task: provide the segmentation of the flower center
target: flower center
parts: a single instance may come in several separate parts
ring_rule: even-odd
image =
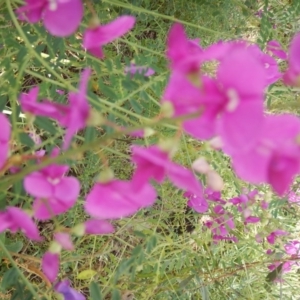
[[[230,112],[231,112],[235,111],[240,101],[239,97],[237,93],[234,89],[228,89],[227,94],[228,98],[228,102],[226,106],[226,110]]]

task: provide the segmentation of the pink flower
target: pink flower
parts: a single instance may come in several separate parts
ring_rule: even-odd
[[[103,219],[116,219],[129,216],[135,213],[140,209],[150,206],[156,201],[156,193],[154,189],[151,185],[146,183],[139,187],[139,189],[135,189],[135,188],[131,181],[113,180],[106,183],[96,183],[86,198],[86,201],[84,206],[87,213],[93,217]],[[97,232],[99,228],[94,231],[91,228],[91,224],[87,223],[87,230],[92,233]],[[113,229],[108,226],[108,233]],[[98,224],[100,227],[106,224]],[[103,230],[106,231],[106,230],[103,226]]]
[[[300,132],[300,121],[295,115],[266,115],[264,125],[261,129],[261,137],[249,151],[231,154],[233,161],[233,165],[237,175],[243,179],[255,184],[264,183],[270,183],[277,195],[283,195],[289,188],[289,186],[293,181],[294,176],[298,174],[300,170],[300,148],[298,140]]]
[[[126,66],[125,69],[125,74],[128,74],[128,72],[131,76],[137,73],[143,75],[147,77],[151,76],[155,74],[155,71],[152,69],[148,67],[144,66],[137,66],[133,63],[131,63],[130,66]]]
[[[131,16],[121,16],[109,23],[104,25],[100,25],[94,28],[87,29],[84,33],[83,38],[83,46],[89,52],[93,55],[99,58],[103,58],[104,56],[103,52],[101,47],[106,44],[110,43],[116,39],[124,35],[133,28],[135,22],[135,18]]]
[[[288,200],[290,203],[294,203],[300,205],[300,196],[296,193],[292,191],[290,191],[287,195]],[[298,190],[297,191],[298,193]]]
[[[110,234],[115,232],[115,230],[112,224],[107,221],[103,220],[91,219],[89,220],[88,220],[84,223],[85,231],[86,234],[95,234],[97,235]]]
[[[43,255],[42,260],[42,270],[43,272],[49,280],[50,282],[54,282],[58,274],[59,270],[59,263],[60,259],[59,258],[59,254],[50,252],[51,251],[48,251]]]
[[[199,213],[203,213],[207,211],[209,207],[209,205],[205,198],[202,196],[198,196],[189,192],[186,192],[182,195],[185,197],[189,199],[187,203],[187,205]]]
[[[198,43],[197,45],[198,40],[188,40],[188,39],[185,33],[183,25],[176,22],[171,28],[168,35],[167,46],[167,56],[171,62],[170,70],[176,70],[181,72],[185,74],[198,72],[200,70],[201,62],[201,58],[202,50]]]
[[[158,146],[151,146],[147,148],[138,146],[131,146],[132,152],[132,161],[137,165],[132,181],[137,190],[144,185],[148,180],[153,179],[159,183],[162,183],[166,176],[168,177],[173,184],[179,188],[190,192],[196,195],[203,195],[202,187],[199,181],[190,170],[187,169],[182,166],[171,161],[167,152],[162,151]]]
[[[287,54],[282,48],[282,47],[279,42],[275,40],[272,40],[267,43],[267,51],[271,52],[274,55],[281,59],[286,60],[287,58]]]
[[[0,113],[0,125],[1,129],[0,136],[0,169],[3,167],[9,155],[9,144],[11,133],[11,128],[10,123],[4,114]]]
[[[71,237],[68,233],[62,232],[57,232],[55,233],[54,234],[54,238],[57,243],[60,244],[63,249],[71,251],[74,250],[74,246],[72,242]]]
[[[15,207],[8,207],[5,212],[0,212],[0,232],[2,232],[7,229],[8,229],[13,233],[18,232],[16,231],[21,230],[27,237],[28,238],[32,240],[41,241],[42,239],[39,234],[38,228],[29,215],[19,208]]]
[[[294,241],[290,241],[284,246],[286,253],[292,256],[298,257],[299,255],[300,257],[300,242],[296,240],[292,240]]]
[[[31,23],[35,23],[42,19],[45,27],[51,34],[59,37],[63,37],[68,36],[72,34],[76,31],[80,24],[83,14],[83,5],[81,1],[82,0],[25,0],[26,4],[16,10],[16,12],[21,20],[27,21]]]
[[[256,223],[260,222],[260,218],[258,217],[252,216],[248,216],[250,217],[245,218],[244,222],[245,224],[246,225],[250,223]]]
[[[274,244],[277,237],[282,236],[288,235],[289,233],[285,231],[281,230],[276,230],[274,231],[267,236],[267,240],[270,244]]]
[[[38,97],[39,89],[38,87],[35,87],[30,90],[28,94],[24,93],[21,94],[19,99],[22,110],[26,113],[31,113],[29,114],[40,116],[52,118],[56,120],[60,121],[62,117],[66,114],[67,110],[65,105],[64,105],[47,100],[43,100],[43,102],[39,102],[37,101]]]
[[[27,175],[24,180],[24,187],[27,192],[36,198],[33,205],[35,217],[41,220],[45,220],[65,212],[71,208],[75,203],[79,194],[80,188],[80,182],[74,177],[64,177],[65,173],[69,170],[69,166],[65,165],[60,165],[52,164],[40,170]]]
[[[289,85],[296,86],[300,86],[300,59],[299,55],[300,51],[300,33],[297,33],[292,40],[289,50],[288,65],[289,63],[288,69],[285,73],[283,78],[285,83]]]
[[[82,294],[78,292],[70,286],[70,281],[68,280],[64,280],[57,283],[54,288],[56,292],[57,292],[63,295],[64,298],[62,299],[67,300],[84,300],[86,299]]]
[[[59,121],[62,126],[66,127],[66,133],[63,148],[65,151],[69,145],[74,134],[79,130],[85,128],[88,119],[90,115],[90,109],[87,98],[87,93],[88,81],[91,74],[91,69],[85,68],[82,73],[79,86],[79,90],[77,93],[71,92],[69,94],[69,101],[64,118],[61,118]]]

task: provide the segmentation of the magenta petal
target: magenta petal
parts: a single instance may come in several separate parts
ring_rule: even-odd
[[[203,190],[199,180],[196,177],[191,171],[180,165],[170,162],[167,169],[167,173],[169,178],[174,185],[181,189],[187,190],[188,191],[196,195],[201,195],[203,194]]]
[[[11,207],[7,208],[7,212],[11,224],[10,228],[13,232],[19,229],[23,231],[27,237],[28,238],[33,240],[40,241],[41,239],[38,229],[36,225],[29,215],[22,210],[16,207]]]
[[[1,128],[0,137],[0,142],[6,143],[10,140],[11,128],[10,123],[8,119],[4,114],[0,113],[0,124]]]
[[[49,182],[45,176],[39,172],[33,172],[25,177],[24,182],[24,187],[27,193],[31,194],[32,196],[39,197],[48,198],[52,196],[53,191],[51,183]]]
[[[55,234],[54,232],[54,237],[55,241],[61,245],[63,249],[68,250],[74,250],[74,246],[72,242],[71,237],[68,233],[60,232],[56,232]]]
[[[68,36],[72,34],[76,31],[80,24],[83,14],[83,5],[81,0],[59,0],[54,2],[56,6],[56,9],[50,9],[51,3],[48,4],[49,8],[45,9],[43,17],[44,17],[43,21],[46,28],[51,34],[60,37],[64,37]]]
[[[287,54],[282,48],[279,42],[275,40],[272,40],[267,43],[267,50],[271,52],[272,52],[272,54],[284,60],[287,59]]]
[[[260,137],[261,133],[261,129],[263,125],[263,99],[257,98],[259,99],[250,99],[243,101],[238,105],[234,111],[230,112],[225,111],[220,119],[219,118],[218,131],[225,146],[225,151],[229,151],[231,153],[244,151],[250,148],[257,142]]]
[[[53,196],[58,199],[64,202],[64,201],[69,202],[75,199],[76,200],[79,194],[80,190],[80,184],[78,180],[74,177],[65,177],[61,179],[59,183],[54,186],[54,192]]]
[[[84,32],[83,41],[83,46],[90,52],[97,57],[102,58],[104,53],[100,50],[101,46],[109,43],[122,36],[132,29],[135,23],[135,18],[131,16],[120,16],[111,22],[107,24],[98,26],[98,27],[92,29],[88,29]]]
[[[115,230],[112,224],[107,221],[103,220],[90,219],[84,223],[85,229],[85,233],[88,234],[95,234],[99,235],[108,234],[114,233]]]
[[[300,170],[299,159],[295,159],[287,157],[275,157],[271,159],[270,164],[268,176],[269,176],[269,182],[272,186],[274,190],[278,195],[282,196],[288,191],[289,187],[292,183],[294,178]]]
[[[204,213],[208,210],[209,206],[209,205],[205,198],[200,196],[192,195],[187,203],[187,205],[196,211],[196,212],[200,213]]]
[[[43,272],[49,280],[50,282],[54,282],[58,274],[59,270],[59,254],[49,252],[48,250],[43,256],[42,259],[42,270]]]

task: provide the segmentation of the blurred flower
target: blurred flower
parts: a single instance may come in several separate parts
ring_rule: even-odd
[[[68,233],[62,232],[58,232],[54,233],[54,239],[63,249],[72,251],[73,249],[74,251],[74,246],[72,242],[71,237]]]
[[[156,193],[153,187],[149,184],[145,183],[136,190],[131,181],[124,181],[115,179],[104,183],[96,183],[87,196],[84,207],[86,212],[93,217],[103,219],[116,219],[129,216],[135,213],[140,209],[152,205],[156,199]],[[87,223],[87,228],[92,234],[91,224]],[[94,232],[97,232],[96,227]],[[108,227],[109,231],[112,229]]]
[[[282,47],[279,42],[275,40],[272,40],[267,43],[267,51],[271,52],[274,55],[281,59],[286,60],[287,58],[287,54],[282,48]]]
[[[270,244],[274,244],[277,237],[282,236],[288,235],[289,233],[285,231],[281,230],[276,230],[274,231],[267,236],[267,240]]]
[[[151,76],[155,74],[155,71],[152,69],[148,67],[144,66],[137,66],[133,63],[131,63],[130,66],[126,66],[125,69],[125,74],[128,74],[133,75],[137,73],[143,75],[147,77]]]
[[[1,129],[0,138],[0,169],[3,167],[9,155],[9,144],[11,132],[11,128],[10,123],[4,114],[0,113],[0,125]]]
[[[289,85],[296,86],[300,86],[300,55],[299,57],[300,49],[300,33],[297,33],[293,38],[291,44],[289,48],[288,67],[287,71],[285,73],[283,78],[285,83]]]
[[[57,292],[63,295],[64,298],[62,299],[67,300],[84,300],[86,299],[82,294],[78,292],[70,286],[70,281],[68,280],[64,280],[57,283],[54,288],[56,292]]]
[[[253,147],[247,151],[231,154],[234,168],[237,175],[246,180],[254,184],[269,183],[278,195],[284,195],[288,190],[290,185],[293,181],[294,176],[300,171],[300,149],[298,140],[300,133],[300,122],[299,118],[293,115],[284,114],[280,115],[268,115],[265,117],[264,126],[260,129],[261,133],[261,137]]]
[[[187,203],[187,205],[199,213],[203,213],[207,211],[209,207],[209,205],[206,199],[202,196],[198,196],[189,192],[186,192],[182,195],[185,197],[189,199]]]
[[[7,207],[6,211],[4,211],[0,212],[0,232],[2,232],[7,229],[8,229],[13,233],[18,232],[16,231],[21,230],[26,236],[28,238],[32,240],[41,241],[42,239],[39,234],[39,233],[38,229],[36,225],[29,215],[19,208],[17,207]]]
[[[88,234],[95,234],[97,235],[110,234],[115,232],[115,230],[112,224],[107,221],[103,220],[91,219],[84,222],[85,233]]]
[[[42,19],[45,27],[51,34],[60,37],[64,37],[68,36],[72,34],[76,31],[80,24],[83,14],[83,5],[81,0],[25,0],[26,4],[17,9],[16,12],[21,20],[27,21],[31,23],[36,23]]]
[[[174,185],[179,188],[190,192],[196,195],[203,195],[202,187],[199,181],[190,170],[187,169],[182,166],[171,161],[167,152],[162,151],[158,146],[151,146],[146,148],[135,145],[131,147],[132,151],[132,161],[137,165],[136,169],[133,175],[132,181],[137,190],[145,184],[148,180],[153,179],[159,183],[162,183],[166,176],[167,176]]]
[[[53,253],[49,251],[48,251],[43,255],[42,260],[42,270],[43,272],[49,280],[50,282],[54,282],[58,274],[59,270],[59,254],[57,253]]]
[[[83,36],[83,46],[89,52],[93,55],[99,58],[103,58],[104,56],[103,52],[101,47],[107,44],[124,35],[134,27],[135,21],[135,17],[129,16],[120,16],[111,22],[107,24],[98,26],[93,28],[86,29]]]

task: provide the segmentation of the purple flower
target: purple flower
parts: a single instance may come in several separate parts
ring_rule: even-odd
[[[0,169],[3,167],[8,157],[9,153],[9,143],[11,132],[11,128],[10,123],[4,114],[0,113],[0,125],[1,129],[0,138]]]
[[[187,203],[187,205],[199,213],[203,213],[207,211],[209,207],[209,205],[205,198],[202,196],[198,196],[189,192],[186,192],[182,195],[185,197],[189,199]]]
[[[147,77],[151,76],[155,74],[155,71],[152,69],[148,67],[144,66],[137,66],[133,63],[131,63],[130,66],[126,66],[125,69],[125,74],[128,74],[128,72],[131,76],[137,73],[143,75]]]
[[[57,253],[53,253],[49,251],[48,251],[43,255],[42,260],[42,270],[43,272],[49,280],[50,282],[54,282],[58,274],[59,270],[59,261],[60,263],[59,254]]]
[[[64,177],[65,173],[69,170],[69,166],[65,165],[60,165],[52,164],[40,170],[27,175],[24,180],[24,187],[27,192],[36,198],[33,205],[35,217],[41,220],[45,220],[65,212],[71,208],[75,203],[79,194],[80,188],[80,182],[74,177]]]
[[[16,12],[21,20],[27,21],[31,23],[35,23],[43,19],[44,26],[51,34],[59,37],[63,37],[68,36],[72,34],[76,31],[80,24],[83,14],[83,5],[81,1],[82,0],[25,0],[26,4],[16,10]]]
[[[64,298],[62,299],[67,300],[84,300],[86,299],[82,294],[78,292],[70,286],[70,281],[68,280],[64,280],[57,283],[54,288],[56,292],[57,292],[63,295]]]
[[[150,206],[156,201],[156,193],[153,187],[149,184],[145,183],[137,189],[134,187],[131,181],[114,180],[104,183],[96,183],[86,198],[86,201],[84,206],[87,213],[93,217],[101,219],[116,219],[129,216],[137,212],[139,209]],[[87,230],[92,233],[94,233],[91,228],[91,224],[87,223]],[[95,228],[96,234],[99,229]],[[113,228],[108,228],[109,232]]]
[[[135,22],[135,18],[131,16],[120,16],[111,22],[107,24],[98,26],[94,28],[87,29],[84,33],[83,38],[83,46],[89,52],[93,55],[99,58],[103,58],[104,56],[103,52],[101,47],[107,44],[124,35],[133,28]]]
[[[13,233],[18,232],[16,231],[21,230],[27,237],[28,238],[32,240],[41,241],[42,239],[39,234],[39,233],[38,229],[36,225],[29,215],[19,208],[15,207],[8,207],[5,212],[0,212],[0,232],[2,232],[7,229],[8,229]]]
[[[250,223],[256,223],[260,222],[260,218],[258,217],[253,216],[249,216],[245,218],[244,223],[246,225]]]
[[[202,187],[198,179],[194,175],[191,171],[178,164],[175,163],[170,160],[167,152],[162,151],[159,147],[154,145],[146,148],[138,146],[132,146],[132,161],[137,165],[132,181],[137,190],[144,185],[148,180],[153,179],[159,183],[162,183],[166,176],[167,176],[174,185],[179,188],[190,192],[196,195],[202,195],[203,193]]]
[[[286,253],[292,256],[299,257],[300,255],[300,242],[296,240],[292,240],[294,241],[290,241],[284,246]]]

